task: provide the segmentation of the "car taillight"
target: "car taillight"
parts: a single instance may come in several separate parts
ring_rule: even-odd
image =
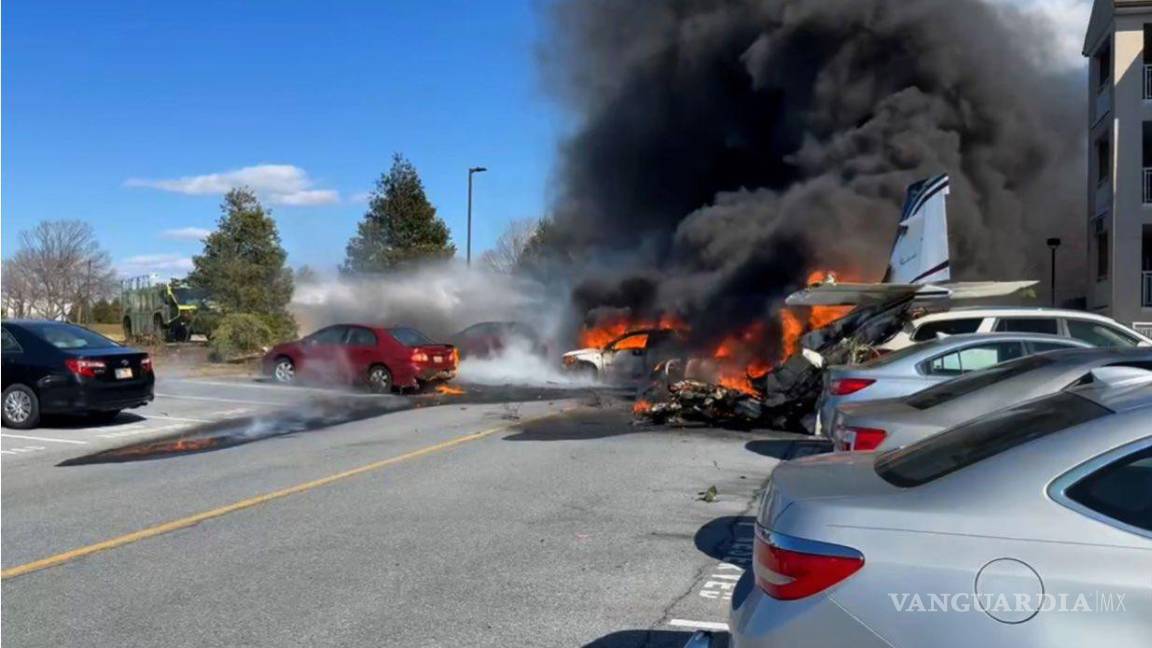
[[[146,356],[140,360],[140,365],[142,372],[152,372],[153,368],[152,359],[148,356]]]
[[[103,372],[106,368],[105,363],[101,361],[78,358],[69,358],[65,360],[65,364],[69,371],[78,376],[85,377],[95,377],[97,373]]]
[[[876,382],[874,379],[854,378],[845,378],[831,381],[830,391],[833,395],[840,396],[849,395],[855,393],[868,387]]]
[[[859,551],[838,545],[788,538],[789,542],[784,541],[785,537],[769,533],[757,524],[754,548],[754,562],[753,567],[757,586],[772,598],[780,600],[796,600],[816,594],[844,580],[863,567],[865,558]]]
[[[887,434],[884,429],[847,426],[839,426],[834,433],[835,450],[846,451],[872,451],[881,445],[885,439]]]
[[[411,358],[412,362],[428,362],[429,358],[428,353],[417,351],[413,353]]]

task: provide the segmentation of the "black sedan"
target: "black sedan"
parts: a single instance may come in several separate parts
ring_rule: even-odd
[[[109,422],[123,409],[142,406],[153,400],[154,376],[151,359],[147,353],[121,345],[86,328],[62,322],[29,320],[3,322],[2,327],[3,388],[2,403],[2,419],[5,426],[21,429],[33,428],[38,424],[41,414],[75,414],[88,416]]]

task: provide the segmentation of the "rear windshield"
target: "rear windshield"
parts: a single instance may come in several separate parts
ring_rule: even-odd
[[[98,349],[119,347],[120,345],[105,337],[82,327],[68,324],[44,322],[46,323],[28,323],[22,325],[28,332],[42,339],[57,348],[66,350],[83,349]]]
[[[1111,414],[1111,410],[1072,393],[1064,392],[1052,396],[1028,402],[982,417],[897,450],[886,453],[877,459],[875,469],[879,476],[895,486],[907,488],[921,485],[1033,440],[1076,425]]]
[[[1041,355],[1033,355],[1003,363],[980,371],[973,372],[939,384],[919,392],[907,399],[906,403],[914,408],[925,410],[948,402],[965,395],[1052,363],[1051,359]]]
[[[389,330],[390,333],[397,341],[406,346],[412,347],[433,344],[433,342],[422,333],[416,329],[405,327],[394,328]]]
[[[868,368],[874,368],[884,366],[901,360],[907,357],[918,355],[926,351],[941,345],[942,341],[931,341],[918,344],[915,344],[893,352],[885,354],[871,360],[862,363],[857,366]]]

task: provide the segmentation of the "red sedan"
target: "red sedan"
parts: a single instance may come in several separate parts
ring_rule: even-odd
[[[457,370],[458,354],[452,345],[434,343],[416,329],[405,327],[386,328],[354,324],[341,324],[324,328],[299,340],[280,344],[272,348],[263,358],[263,372],[279,383],[291,383],[301,379],[348,384],[364,384],[377,393],[387,393],[396,388],[417,388],[426,383],[453,378]]]

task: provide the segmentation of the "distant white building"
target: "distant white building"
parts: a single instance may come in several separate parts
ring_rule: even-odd
[[[1152,0],[1095,0],[1082,54],[1089,60],[1089,169],[1087,185],[1088,278],[1087,307],[1133,326],[1146,335],[1152,335]]]

